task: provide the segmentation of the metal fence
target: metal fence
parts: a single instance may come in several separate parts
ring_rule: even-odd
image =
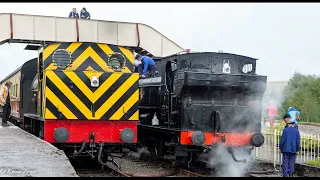
[[[277,163],[282,163],[282,154],[279,149],[279,144],[282,132],[282,130],[273,129],[272,131],[267,132],[263,133],[265,138],[265,142],[261,147],[255,148],[255,158],[258,159],[266,161],[273,162],[275,168]],[[296,163],[305,163],[306,161],[313,160],[320,160],[320,155],[319,151],[320,143],[320,135],[300,134],[301,137],[300,142],[300,150],[297,154],[296,159]]]

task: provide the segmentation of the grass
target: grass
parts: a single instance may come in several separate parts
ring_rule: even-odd
[[[308,160],[310,161],[307,161],[304,163],[312,166],[320,167],[320,160]]]

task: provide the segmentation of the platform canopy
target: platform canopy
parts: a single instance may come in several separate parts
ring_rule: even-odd
[[[14,43],[42,44],[46,44],[58,42],[87,42],[113,44],[134,49],[138,53],[145,55],[162,57],[178,53],[185,50],[184,49],[153,28],[147,25],[139,23],[110,21],[96,20],[76,19],[60,17],[18,14],[6,13],[2,13],[0,16],[1,29],[0,27],[0,45],[7,42]]]

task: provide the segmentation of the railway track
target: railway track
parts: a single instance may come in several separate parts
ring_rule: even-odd
[[[120,164],[122,170],[118,170],[112,163],[108,164],[102,168],[99,164],[89,165],[91,163],[84,162],[80,165],[74,165],[74,167],[80,177],[205,177],[205,175],[179,167],[172,166],[166,162],[153,159],[155,158],[145,159],[131,159],[127,157],[122,158],[114,158],[116,162]]]
[[[78,169],[77,170],[79,176],[82,177],[205,177],[205,176],[195,172],[190,171],[183,169],[178,169],[174,171],[166,173],[167,174],[127,174],[113,168],[107,167],[107,168],[99,170]]]
[[[174,176],[185,177],[206,177],[205,175],[197,173],[198,172],[194,172],[184,169],[180,168],[179,171],[181,172],[179,172]],[[178,176],[181,174],[183,176]]]
[[[275,177],[279,176],[279,171],[272,170],[268,170],[266,171],[254,171],[246,172],[246,175],[249,177]]]
[[[157,158],[148,156],[142,156],[138,158],[133,158],[129,156],[125,156],[124,158],[114,158],[117,163],[121,166],[121,170],[118,170],[117,167],[112,164],[108,164],[103,168],[95,161],[97,165],[93,165],[86,163],[81,163],[83,167],[75,167],[77,172],[80,177],[147,177],[215,177],[220,175],[215,173],[214,169],[208,169],[198,165],[192,166],[191,165],[189,170],[184,167],[170,164],[169,162],[162,159]],[[277,169],[274,169],[273,164],[265,162],[256,161],[246,168],[241,176],[250,177],[281,177],[281,166],[277,165]],[[318,177],[320,173],[320,170],[309,168],[311,167],[305,167],[305,165],[296,166],[296,173],[293,175],[296,177]],[[92,169],[88,169],[89,166]],[[226,174],[225,176],[231,176]]]

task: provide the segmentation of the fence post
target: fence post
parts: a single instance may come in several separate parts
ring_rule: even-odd
[[[319,153],[320,142],[320,138],[319,133],[317,138],[318,142],[318,150],[317,155],[318,157],[317,157],[319,161],[320,159],[319,160],[320,155],[319,157],[320,152]]]
[[[277,136],[276,129],[274,129],[273,138],[273,161],[274,169],[276,169],[276,161],[277,147],[277,143],[276,138]]]

